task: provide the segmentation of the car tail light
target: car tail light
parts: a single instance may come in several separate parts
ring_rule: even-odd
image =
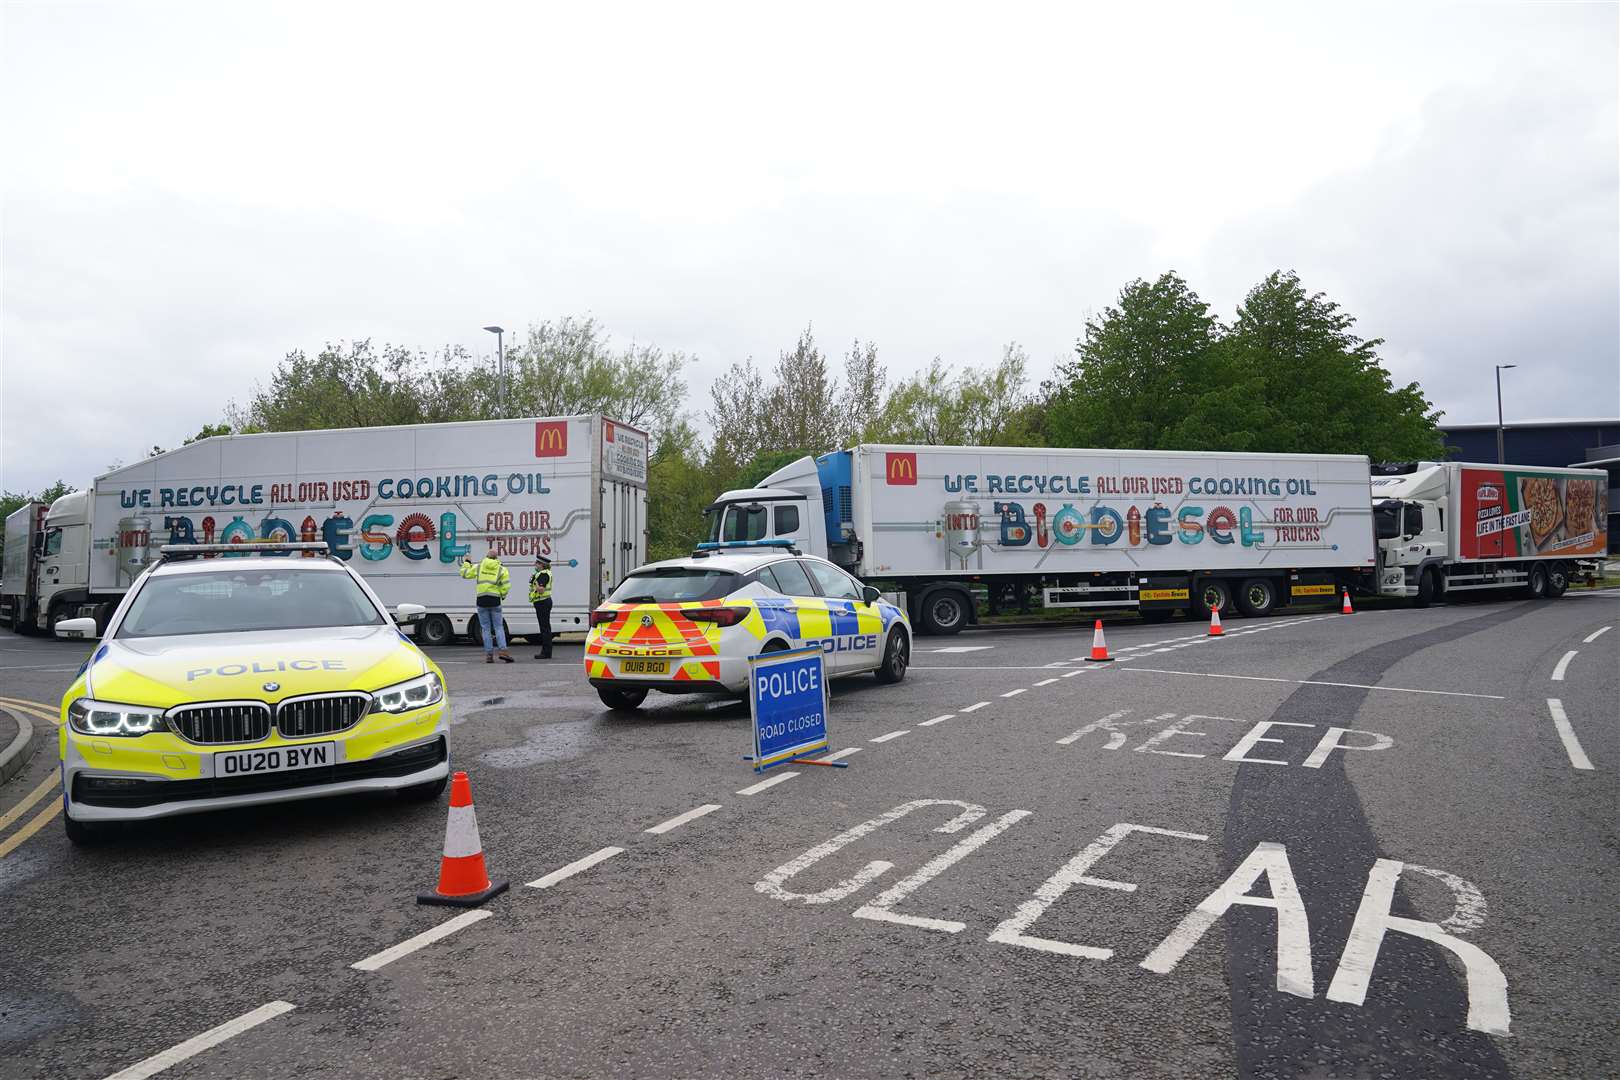
[[[619,612],[606,610],[593,610],[591,614],[591,626],[596,626],[611,623],[617,616]]]
[[[688,620],[694,622],[711,622],[721,626],[733,626],[746,619],[752,609],[745,607],[715,607],[683,610],[679,613]]]

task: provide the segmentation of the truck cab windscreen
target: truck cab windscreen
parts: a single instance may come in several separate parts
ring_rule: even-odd
[[[708,541],[713,542],[728,542],[766,539],[769,534],[768,509],[762,505],[736,503],[704,510],[708,520]]]
[[[1375,537],[1380,540],[1394,539],[1401,535],[1402,513],[1402,503],[1396,500],[1389,500],[1378,504],[1374,508]]]
[[[606,599],[611,603],[677,603],[719,599],[741,587],[741,576],[733,572],[693,567],[666,567],[639,571],[628,576]]]

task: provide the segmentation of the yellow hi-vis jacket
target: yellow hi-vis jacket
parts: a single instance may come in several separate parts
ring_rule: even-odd
[[[537,566],[531,575],[529,587],[529,599],[531,603],[537,603],[552,598],[552,571],[548,568]]]
[[[464,579],[477,579],[476,592],[479,597],[489,595],[501,600],[505,598],[510,588],[510,576],[506,567],[494,556],[487,556],[477,564],[464,561],[459,572]]]

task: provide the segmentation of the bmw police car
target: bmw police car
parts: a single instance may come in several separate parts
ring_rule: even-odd
[[[873,672],[880,682],[895,683],[904,679],[910,658],[911,629],[904,612],[828,561],[806,556],[772,541],[746,541],[706,546],[690,557],[653,563],[632,571],[593,614],[584,659],[587,676],[604,703],[617,711],[638,709],[649,692],[746,694],[751,655],[812,645],[823,647],[828,678]]]
[[[106,632],[63,699],[59,740],[67,832],[76,843],[88,839],[95,824],[363,791],[397,790],[409,797],[432,799],[442,791],[448,775],[448,706],[442,672],[401,631],[371,589],[345,563],[324,553],[325,544],[257,545],[246,555],[240,545],[172,546],[135,581],[106,627]],[[93,618],[59,622],[59,637],[95,637]],[[402,619],[420,613],[402,604]]]

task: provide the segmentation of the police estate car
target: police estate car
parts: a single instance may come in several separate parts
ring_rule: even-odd
[[[131,820],[361,791],[396,790],[411,798],[434,799],[448,777],[448,706],[442,672],[403,633],[362,578],[318,543],[265,546],[200,545],[171,548],[136,580],[106,627],[106,632],[63,699],[59,740],[67,833],[74,842],[84,842],[96,822]],[[59,622],[59,637],[95,637],[93,618]],[[421,613],[402,604],[401,618]]]
[[[716,545],[688,557],[649,564],[632,571],[593,614],[584,660],[587,675],[604,703],[617,711],[638,709],[649,692],[743,694],[747,691],[750,655],[812,645],[823,647],[828,678],[873,672],[880,682],[895,683],[904,679],[910,658],[911,628],[903,612],[833,564],[766,541]]]

